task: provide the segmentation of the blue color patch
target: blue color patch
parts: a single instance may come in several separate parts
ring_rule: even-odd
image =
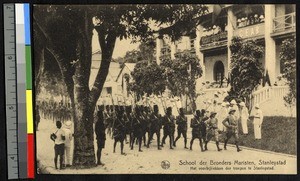
[[[25,34],[25,45],[29,45],[31,44],[30,31],[30,12],[29,5],[28,3],[24,3],[24,18]]]

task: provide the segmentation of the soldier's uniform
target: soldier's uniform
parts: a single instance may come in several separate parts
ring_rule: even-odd
[[[126,134],[125,138],[126,144],[128,144],[127,137],[128,134],[129,136],[129,140],[131,140],[132,139],[131,134],[133,132],[132,127],[131,111],[131,106],[127,106],[125,107],[124,120],[126,129],[125,134]]]
[[[109,114],[111,123],[110,122],[110,127],[109,131],[110,129],[110,135],[112,139],[113,137],[114,132],[113,134],[114,125],[116,121],[117,117],[117,109],[115,108],[116,107],[111,105],[110,108],[110,110],[108,114]]]
[[[190,127],[192,128],[192,138],[190,142],[190,150],[192,150],[192,146],[195,139],[199,139],[200,143],[200,145],[201,151],[205,151],[203,149],[202,137],[201,128],[201,118],[200,114],[201,114],[199,110],[197,110],[195,115],[194,118],[192,118]]]
[[[143,106],[141,106],[142,111],[141,112],[141,119],[143,134],[143,140],[144,146],[148,146],[146,144],[146,133],[148,133],[148,140],[149,138],[149,127],[150,119],[147,109],[147,107]]]
[[[142,152],[141,147],[142,140],[143,134],[142,123],[142,119],[141,121],[142,116],[140,112],[139,107],[135,107],[135,109],[134,114],[133,112],[131,116],[132,120],[132,124],[133,128],[132,139],[130,144],[131,146],[131,150],[133,150],[133,146],[136,138],[138,141],[139,147],[139,151]]]
[[[156,105],[154,105],[154,111],[150,116],[150,135],[148,141],[147,147],[149,148],[149,146],[154,134],[155,133],[157,137],[157,146],[158,150],[161,150],[160,145],[160,132],[162,125],[162,118],[160,114],[159,113],[158,106]]]
[[[101,161],[101,154],[102,150],[105,146],[105,142],[106,138],[105,130],[103,109],[100,109],[97,113],[97,120],[95,124],[95,131],[97,142],[97,164],[99,165],[103,165],[103,163]]]
[[[128,115],[128,121],[126,125],[129,132],[129,146],[131,149],[131,143],[133,142],[134,138],[134,121],[133,112],[131,111]]]
[[[183,135],[184,139],[184,148],[187,148],[186,143],[187,145],[187,117],[184,115],[183,110],[181,107],[179,110],[180,114],[176,117],[176,124],[178,125],[177,127],[178,135],[175,140],[173,146],[177,147],[176,146],[176,144],[177,140],[181,137],[181,133]]]
[[[117,142],[120,142],[121,144],[121,154],[124,154],[123,150],[124,146],[125,133],[125,129],[124,114],[124,109],[123,111],[122,107],[118,107],[116,111],[117,111],[117,115],[116,119],[114,123],[113,135],[114,139],[114,152],[115,154],[115,149]]]
[[[106,105],[105,109],[103,113],[104,120],[104,124],[107,130],[107,133],[111,136],[112,121],[110,113],[109,105]]]
[[[232,137],[234,137],[235,142],[236,146],[238,152],[241,151],[241,150],[238,145],[238,138],[239,140],[238,131],[238,119],[233,115],[236,110],[234,108],[230,109],[229,114],[223,121],[222,123],[226,128],[226,137],[224,143],[224,150],[228,149],[226,148],[228,140]]]
[[[172,145],[173,145],[174,140],[175,124],[175,119],[172,115],[172,108],[170,107],[168,107],[166,113],[166,114],[163,118],[163,123],[164,127],[163,128],[164,132],[164,136],[163,137],[161,146],[163,147],[164,142],[165,144],[165,138],[166,140],[167,136],[169,136],[170,142],[170,149],[173,149]]]
[[[203,109],[201,110],[200,123],[200,128],[201,138],[203,142],[206,140],[207,127],[206,122],[206,121],[210,118],[206,115],[210,112]]]
[[[215,139],[218,152],[219,151],[223,150],[219,148],[219,136],[218,121],[216,117],[215,119],[216,112],[212,112],[210,117],[211,118],[206,121],[207,129],[207,131],[205,145],[205,150],[207,150],[207,144],[211,139],[213,136]]]

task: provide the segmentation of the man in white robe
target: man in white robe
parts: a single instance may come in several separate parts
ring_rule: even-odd
[[[234,99],[229,103],[231,104],[231,108],[235,109],[236,111],[235,116],[237,119],[238,121],[240,118],[240,113],[239,108],[236,101]]]
[[[261,130],[263,119],[263,115],[262,111],[257,103],[255,106],[255,109],[252,111],[251,115],[253,118],[254,132],[254,136],[256,140],[260,140],[261,138]]]
[[[249,113],[248,108],[246,107],[244,102],[242,102],[238,105],[240,105],[241,121],[242,128],[243,134],[247,135],[248,133],[248,125]]]

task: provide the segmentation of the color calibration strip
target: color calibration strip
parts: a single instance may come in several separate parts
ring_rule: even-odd
[[[30,19],[30,8],[29,4],[24,4],[24,15],[25,37],[25,43],[26,65],[26,102],[27,124],[27,152],[28,150],[27,157],[27,168],[28,166],[27,173],[27,177],[30,178],[34,178],[34,173],[35,168],[34,159],[35,155],[34,150],[35,150],[34,139],[34,130],[33,125],[34,127],[33,116],[33,105],[32,84],[32,69],[31,52],[31,48]]]
[[[16,28],[17,35],[17,62],[18,74],[17,72],[18,92],[18,104],[20,104],[18,111],[20,116],[18,120],[19,128],[19,154],[20,162],[19,166],[22,170],[20,168],[19,178],[34,178],[34,144],[33,125],[32,86],[32,81],[31,52],[30,29],[30,13],[29,4],[16,4],[16,20],[17,30]],[[25,150],[25,151],[21,153],[21,150]],[[20,113],[19,110],[23,110]]]

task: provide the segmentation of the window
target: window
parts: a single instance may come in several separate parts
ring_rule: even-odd
[[[223,65],[222,61],[217,61],[214,66],[214,80],[217,82],[221,82],[223,80],[224,76],[224,63]]]

